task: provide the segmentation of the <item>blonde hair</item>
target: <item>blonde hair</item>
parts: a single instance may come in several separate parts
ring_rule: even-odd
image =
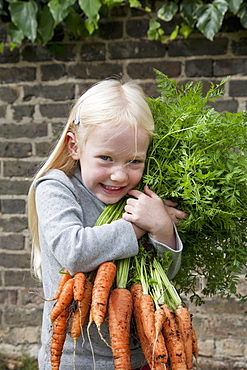
[[[73,160],[69,154],[66,142],[66,137],[68,132],[73,132],[76,137],[78,145],[83,146],[94,129],[101,125],[112,125],[125,124],[133,127],[136,134],[138,126],[145,130],[151,139],[154,129],[153,118],[143,91],[137,84],[131,81],[122,84],[119,80],[112,79],[108,79],[95,84],[81,96],[71,110],[67,123],[56,146],[45,163],[37,173],[30,187],[28,197],[28,213],[29,227],[33,243],[32,244],[31,267],[33,274],[41,280],[42,276],[41,271],[41,254],[38,233],[38,219],[35,202],[35,182],[49,170],[54,169],[59,169],[69,176],[71,176],[78,162]]]

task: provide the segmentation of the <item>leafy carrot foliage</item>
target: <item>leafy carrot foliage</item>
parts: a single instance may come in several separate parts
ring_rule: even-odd
[[[182,267],[176,278],[176,283],[184,293],[192,293],[192,297],[197,298],[195,292],[197,274],[204,276],[206,280],[206,285],[202,292],[206,295],[211,295],[219,292],[223,296],[228,296],[236,293],[238,275],[246,265],[247,259],[247,171],[247,112],[231,113],[219,113],[208,104],[224,94],[223,84],[227,81],[223,81],[218,85],[212,85],[204,97],[201,82],[194,83],[190,82],[181,86],[157,70],[158,90],[161,96],[156,99],[149,99],[150,106],[155,120],[156,134],[149,149],[146,171],[143,180],[160,196],[164,199],[169,198],[178,201],[180,208],[189,213],[189,217],[181,223],[179,231],[185,246],[183,256]]]

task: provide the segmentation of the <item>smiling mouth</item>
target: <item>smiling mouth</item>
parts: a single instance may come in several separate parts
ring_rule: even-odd
[[[119,193],[126,187],[124,186],[113,186],[102,184],[101,185],[105,192],[108,192],[109,194]]]
[[[123,188],[124,187],[119,187],[113,186],[103,185],[104,188],[111,190],[118,190]]]

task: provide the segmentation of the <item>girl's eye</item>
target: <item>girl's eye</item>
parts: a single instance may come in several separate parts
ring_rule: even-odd
[[[135,164],[142,162],[141,161],[137,159],[133,159],[135,160],[130,161],[130,163]]]
[[[112,159],[108,156],[101,156],[100,158],[104,161],[109,161]]]

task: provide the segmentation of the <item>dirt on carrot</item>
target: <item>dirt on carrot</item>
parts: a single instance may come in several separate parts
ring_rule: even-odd
[[[75,301],[79,301],[82,300],[84,293],[84,288],[86,279],[86,275],[82,272],[79,272],[75,274],[74,279],[74,284],[73,289],[74,299]]]
[[[136,283],[132,285],[130,290],[132,295],[133,303],[133,312],[135,320],[137,335],[138,339],[139,339],[142,351],[149,366],[151,370],[165,370],[165,365],[158,362],[153,358],[153,351],[152,346],[146,336],[144,331],[143,324],[140,314],[140,300],[143,293],[142,285],[138,283]]]
[[[196,335],[193,325],[192,326],[192,352],[194,357],[195,357],[197,363],[198,355],[199,355],[198,344]]]
[[[70,335],[74,341],[74,345],[76,345],[76,341],[77,341],[81,334],[81,324],[80,311],[78,305],[73,313],[72,313],[70,321]]]
[[[112,262],[103,262],[98,268],[94,282],[92,293],[92,301],[91,305],[89,323],[89,328],[93,321],[98,329],[100,334],[100,326],[104,320],[107,309],[107,305],[110,291],[116,275],[116,265]]]
[[[50,315],[51,322],[53,323],[56,318],[60,315],[62,311],[70,305],[73,299],[73,287],[74,283],[73,279],[68,279],[70,280],[67,280],[63,287],[58,299],[53,308]]]
[[[82,328],[85,326],[88,316],[91,304],[92,294],[93,285],[91,281],[87,280],[85,283],[84,291],[84,295],[82,299],[83,300],[78,301],[78,306],[80,313],[80,324]]]
[[[161,331],[156,332],[155,323],[155,308],[153,299],[151,295],[147,294],[142,294],[140,301],[140,314],[143,324],[144,332],[150,343],[152,347],[153,355],[153,359],[158,362],[166,364],[168,357],[167,350],[165,342],[163,335]]]
[[[175,318],[174,312],[170,309],[168,305],[165,304],[161,306],[164,311],[166,316],[163,328],[163,332],[168,352],[169,360],[169,364],[172,370],[187,370],[186,359],[184,347],[181,335],[177,324]]]
[[[63,310],[61,314],[54,320],[53,325],[53,331],[50,349],[50,358],[52,370],[58,370],[60,366],[60,364],[62,353],[63,347],[66,337],[67,328],[68,328],[69,309],[68,308]]]
[[[180,331],[184,346],[185,354],[186,358],[187,370],[192,370],[193,368],[193,354],[192,345],[193,347],[192,340],[192,327],[191,316],[187,308],[185,307],[180,307],[175,310],[175,318],[177,322]]]
[[[122,288],[116,288],[111,292],[109,300],[108,313],[108,324],[110,336],[110,342],[112,350],[114,361],[115,370],[132,370],[131,362],[130,349],[130,326],[131,322],[133,305],[132,302],[132,296],[130,291],[126,289]]]

